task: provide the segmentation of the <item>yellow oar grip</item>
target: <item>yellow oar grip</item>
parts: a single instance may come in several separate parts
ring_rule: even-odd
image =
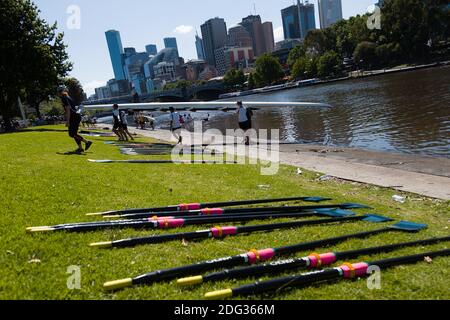
[[[132,278],[126,278],[128,279],[124,279],[107,282],[103,284],[104,289],[109,290],[116,290],[132,286]]]
[[[206,298],[204,299],[209,299],[214,300],[223,299],[227,298],[232,297],[233,294],[232,289],[226,289],[222,290],[211,292],[206,293],[204,297]]]
[[[181,286],[188,286],[202,283],[203,281],[203,277],[201,276],[192,276],[194,277],[190,277],[182,278],[177,280],[177,284]]]

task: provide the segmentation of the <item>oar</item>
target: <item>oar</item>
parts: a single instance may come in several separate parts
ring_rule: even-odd
[[[450,248],[438,251],[426,252],[418,254],[391,258],[370,262],[346,263],[339,267],[311,272],[298,275],[294,275],[263,281],[253,283],[235,288],[211,292],[205,294],[205,298],[210,299],[222,299],[234,296],[245,296],[281,290],[282,289],[297,287],[304,287],[311,284],[319,282],[328,281],[341,278],[348,279],[363,277],[368,275],[368,268],[371,266],[376,266],[383,269],[400,265],[415,263],[422,261],[427,257],[433,258],[437,257],[450,255]]]
[[[280,229],[296,228],[308,225],[312,225],[337,222],[342,222],[342,220],[330,219],[321,219],[319,220],[306,220],[280,223],[245,226],[235,227],[237,226],[216,227],[205,230],[200,230],[193,232],[186,232],[153,236],[133,238],[104,242],[93,243],[89,246],[94,247],[105,248],[118,247],[122,248],[127,247],[146,244],[154,244],[177,240],[188,240],[214,238],[222,238],[228,236],[234,236],[245,233],[246,234],[262,231],[270,231]],[[328,212],[319,212],[313,215],[324,215],[334,217],[342,217],[355,215],[351,212],[346,213],[337,211],[330,211]],[[349,221],[351,221],[363,219],[373,215],[364,215]]]
[[[249,205],[268,203],[299,201],[314,202],[316,203],[328,200],[332,200],[330,198],[316,197],[308,197],[302,196],[298,197],[267,199],[248,200],[234,201],[214,202],[208,203],[192,203],[186,204],[172,205],[161,207],[145,208],[133,209],[119,210],[109,211],[94,213],[89,213],[86,215],[114,215],[135,213],[150,212],[157,212],[198,210],[204,208],[208,208],[227,207]]]
[[[231,209],[223,208],[208,208],[197,210],[162,212],[157,212],[135,213],[119,215],[104,215],[103,218],[141,219],[155,216],[162,217],[169,216],[173,217],[182,216],[200,216],[223,215],[227,215],[239,213],[240,214],[257,214],[283,212],[298,212],[314,210],[315,211],[321,210],[338,209],[369,209],[368,206],[357,204],[333,204],[329,205],[299,206],[266,207],[256,208],[235,208]]]
[[[156,217],[147,219],[131,220],[106,221],[90,223],[81,223],[52,226],[31,227],[26,230],[31,233],[40,232],[65,231],[68,232],[84,232],[116,228],[130,228],[163,229],[179,228],[184,226],[191,225],[214,224],[228,222],[242,222],[254,220],[262,220],[282,218],[298,218],[312,215],[312,213],[299,212],[290,212],[286,213],[278,213],[255,215],[237,215],[206,217],[201,217],[191,218],[193,217],[177,218],[172,217],[160,218]],[[361,219],[361,215],[357,217],[339,218],[336,219],[341,219],[356,220]]]
[[[427,226],[425,225],[408,222],[402,222],[389,227],[331,238],[276,248],[269,248],[261,250],[253,250],[244,254],[219,258],[184,266],[154,271],[134,278],[130,278],[108,282],[104,283],[104,288],[108,290],[115,290],[135,285],[151,284],[157,282],[171,280],[181,277],[197,274],[206,271],[218,268],[225,268],[247,264],[252,264],[269,260],[276,256],[290,255],[300,251],[307,250],[334,244],[353,238],[359,238],[382,233],[389,232],[394,230],[409,231],[417,231]],[[386,221],[379,218],[373,220],[379,222]]]
[[[393,244],[339,252],[329,252],[321,254],[314,253],[305,257],[274,261],[269,263],[232,269],[226,269],[219,272],[211,273],[202,276],[202,275],[184,278],[177,280],[177,284],[184,286],[228,279],[234,279],[259,276],[284,272],[289,270],[307,268],[317,268],[330,265],[339,260],[350,259],[365,255],[369,255],[394,251],[400,248],[417,246],[422,245],[429,245],[441,242],[450,241],[450,236],[445,237],[427,239]]]

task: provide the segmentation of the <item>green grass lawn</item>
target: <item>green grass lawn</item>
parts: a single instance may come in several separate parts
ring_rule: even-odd
[[[171,282],[130,288],[112,293],[103,291],[103,282],[132,277],[151,271],[229,255],[241,254],[253,248],[275,247],[378,228],[387,224],[378,225],[362,222],[310,227],[212,240],[185,243],[177,242],[123,249],[103,250],[88,247],[88,243],[141,235],[160,234],[168,231],[112,230],[78,234],[68,233],[26,234],[26,227],[95,220],[84,213],[116,209],[157,206],[191,202],[205,202],[304,195],[330,197],[336,202],[357,202],[367,204],[374,208],[371,212],[385,215],[392,218],[430,224],[429,228],[417,234],[392,232],[363,239],[347,241],[331,248],[322,248],[315,251],[352,249],[449,234],[449,203],[407,194],[408,200],[403,205],[390,199],[397,191],[349,182],[335,181],[317,182],[318,173],[310,172],[297,176],[295,167],[282,166],[276,176],[261,176],[258,166],[244,165],[100,164],[88,163],[86,159],[162,159],[161,155],[128,157],[119,154],[118,148],[102,143],[113,138],[92,138],[95,144],[87,155],[59,155],[76,148],[62,126],[50,126],[17,133],[0,135],[0,299],[202,299],[204,292],[240,285],[255,279],[212,283],[190,288],[178,288]],[[365,280],[341,281],[252,298],[290,299],[450,299],[450,258],[437,258],[431,263],[421,263],[389,269],[382,272],[382,290],[368,290]],[[447,242],[433,246],[403,249],[395,252],[357,259],[369,260],[449,247]],[[81,267],[81,290],[67,289],[68,267],[73,265]],[[196,226],[183,229],[188,232],[205,228]],[[302,252],[296,256],[303,256],[311,252]]]

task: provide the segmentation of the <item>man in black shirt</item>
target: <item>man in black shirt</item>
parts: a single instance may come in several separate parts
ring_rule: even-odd
[[[60,86],[58,89],[58,93],[61,98],[62,103],[65,110],[66,120],[66,125],[68,129],[69,136],[74,139],[78,146],[77,153],[80,153],[86,150],[86,151],[91,147],[92,143],[91,141],[88,141],[78,134],[78,131],[81,120],[81,116],[78,112],[78,108],[73,100],[69,95],[66,87]],[[83,149],[81,142],[85,142],[85,149]]]

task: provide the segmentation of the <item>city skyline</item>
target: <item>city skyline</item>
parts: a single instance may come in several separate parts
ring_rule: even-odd
[[[273,23],[275,41],[283,40],[283,34],[281,18],[281,9],[293,4],[293,0],[282,0],[274,4],[272,1],[244,0],[239,2],[240,11],[226,3],[215,1],[200,0],[193,4],[170,1],[158,5],[162,12],[166,12],[172,19],[168,21],[163,15],[145,15],[145,10],[141,10],[152,6],[146,1],[134,0],[130,6],[125,8],[117,1],[108,1],[102,0],[91,2],[84,0],[62,0],[57,3],[47,0],[35,0],[34,2],[41,11],[41,16],[50,23],[58,22],[59,30],[65,32],[65,41],[68,46],[70,60],[74,62],[74,69],[70,74],[79,79],[88,95],[94,93],[94,88],[105,85],[108,80],[114,78],[107,45],[104,36],[106,30],[115,29],[122,34],[123,47],[135,47],[137,51],[145,51],[145,46],[149,44],[155,44],[160,48],[164,47],[163,39],[173,37],[177,38],[180,55],[188,60],[197,58],[195,42],[195,30],[200,31],[200,25],[209,19],[216,17],[223,18],[229,27],[241,22],[242,18],[251,14],[255,14],[253,3],[256,3],[256,14],[260,15],[263,21],[269,21]],[[360,1],[342,0],[344,18],[365,13],[367,8],[375,2],[371,0],[364,0]],[[69,29],[66,22],[73,12],[67,9],[72,5],[77,5],[81,11],[81,20],[80,29]],[[317,5],[317,0],[312,1],[316,8],[316,21],[319,21]],[[184,12],[190,12],[186,17]]]

